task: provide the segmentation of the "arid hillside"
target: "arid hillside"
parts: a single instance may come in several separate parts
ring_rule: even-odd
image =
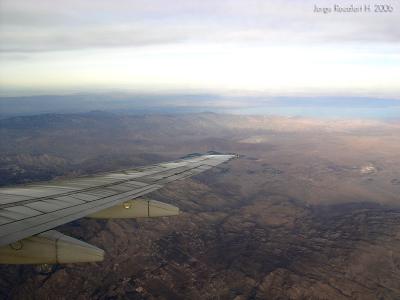
[[[95,112],[85,114],[28,116],[0,120],[0,185],[11,185],[63,177],[71,177],[174,159],[190,153],[213,151],[240,153],[240,158],[192,178],[176,182],[150,196],[155,199],[178,205],[183,212],[179,217],[155,219],[100,221],[84,219],[62,226],[58,230],[91,243],[106,250],[106,259],[103,263],[57,266],[51,274],[38,274],[33,266],[1,266],[0,298],[9,299],[327,299],[400,299],[400,124],[361,120],[325,120],[298,118],[224,115],[209,113],[197,114],[132,116]]]

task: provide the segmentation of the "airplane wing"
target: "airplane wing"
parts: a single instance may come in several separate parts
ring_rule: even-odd
[[[152,200],[143,200],[138,198],[161,188],[170,182],[198,174],[235,157],[235,155],[202,155],[174,161],[133,169],[87,177],[28,185],[20,187],[0,188],[0,263],[34,263],[63,262],[60,258],[61,253],[52,253],[59,250],[63,247],[88,251],[100,250],[97,254],[101,256],[101,249],[61,234],[51,229],[61,225],[83,217],[104,218],[127,218],[175,215],[180,211],[174,206]],[[43,244],[50,243],[52,259],[40,258],[30,259],[25,257],[21,258],[24,252],[31,256],[37,252],[41,255],[48,250]],[[75,255],[78,262],[85,260]],[[75,262],[73,257],[65,262]],[[95,261],[102,259],[91,259]]]

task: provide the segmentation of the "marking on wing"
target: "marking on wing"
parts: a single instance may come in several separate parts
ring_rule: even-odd
[[[32,197],[23,196],[17,195],[9,195],[1,193],[0,194],[0,206],[4,204],[14,203],[19,201],[32,199]]]
[[[14,206],[9,208],[1,209],[0,211],[0,215],[9,218],[16,220],[20,220],[36,216],[42,214],[41,212],[28,207],[22,206]]]

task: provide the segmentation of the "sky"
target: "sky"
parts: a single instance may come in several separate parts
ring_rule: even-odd
[[[373,13],[375,2],[355,0],[351,1],[235,0],[202,1],[180,0],[71,0],[65,1],[43,0],[0,0],[0,95],[44,94],[89,91],[209,91],[227,94],[252,94],[287,96],[303,96],[334,95],[400,98],[400,2],[394,0],[385,2],[393,7],[393,12]],[[315,12],[315,7],[333,9],[334,4],[344,7],[370,5],[372,12]]]

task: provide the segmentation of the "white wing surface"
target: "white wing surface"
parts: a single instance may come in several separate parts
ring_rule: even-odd
[[[26,185],[21,187],[0,188],[0,246],[8,245],[29,237],[46,232],[58,226],[86,216],[95,214],[101,211],[105,211],[117,205],[152,192],[161,188],[168,183],[177,180],[192,176],[200,173],[229,160],[235,157],[234,155],[204,155],[163,163],[135,169],[67,180],[48,182],[41,184]]]

